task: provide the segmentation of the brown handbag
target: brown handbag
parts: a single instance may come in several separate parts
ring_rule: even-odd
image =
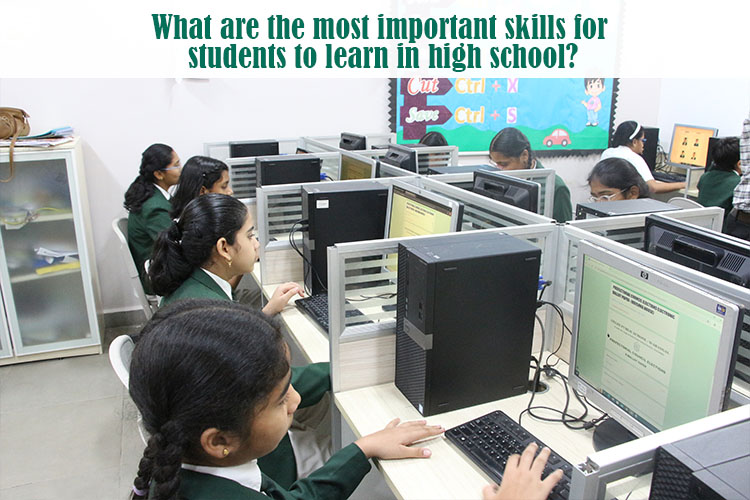
[[[16,141],[18,137],[28,135],[30,131],[30,126],[28,120],[29,115],[23,110],[18,108],[4,107],[0,107],[0,140],[11,139],[9,154],[9,160],[10,174],[7,179],[0,179],[0,182],[6,183],[12,180],[14,176],[13,151]]]

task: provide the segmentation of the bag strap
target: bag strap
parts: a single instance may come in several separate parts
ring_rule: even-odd
[[[13,121],[14,133],[10,143],[9,152],[9,169],[10,171],[8,179],[0,179],[0,183],[7,183],[11,181],[14,177],[14,167],[13,154],[14,148],[16,141],[19,136],[20,132],[20,128],[17,126],[17,122]],[[25,120],[28,115],[22,110],[18,110],[23,114]]]

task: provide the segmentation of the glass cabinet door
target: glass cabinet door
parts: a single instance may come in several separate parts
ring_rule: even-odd
[[[5,313],[5,309],[0,295],[0,360],[13,356],[10,341],[9,331],[7,325],[7,317]]]
[[[14,158],[15,174],[10,182],[0,184],[0,232],[2,285],[6,310],[16,355],[83,346],[92,344],[92,335],[86,301],[78,243],[83,240],[78,237],[70,191],[69,164],[72,152],[56,154],[44,153],[36,156],[18,155]],[[8,178],[7,157],[0,159],[0,176]]]

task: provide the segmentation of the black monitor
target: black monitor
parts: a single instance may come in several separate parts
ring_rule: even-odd
[[[251,157],[277,155],[279,154],[279,143],[275,140],[256,140],[252,141],[229,142],[230,154],[230,158],[245,157]]]
[[[321,162],[321,158],[313,155],[287,155],[285,156],[276,156],[260,157],[256,158],[256,168],[257,172],[256,176],[257,186],[281,184],[299,183],[316,182],[320,181]]]
[[[540,187],[538,183],[491,171],[478,170],[474,172],[474,182],[472,191],[476,193],[504,203],[535,213],[539,213],[539,193]]]
[[[416,152],[412,148],[396,144],[390,144],[386,153],[381,159],[382,162],[388,164],[413,172],[418,173],[417,164],[417,157]]]
[[[340,137],[339,148],[347,150],[366,150],[366,137],[362,135],[354,134],[355,133],[342,132]]]
[[[715,232],[709,232],[696,226],[658,215],[650,215],[645,220],[644,250],[649,253],[746,288],[750,288],[750,243]]]

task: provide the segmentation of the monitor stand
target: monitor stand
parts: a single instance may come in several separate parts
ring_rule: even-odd
[[[596,451],[600,451],[636,439],[635,435],[629,431],[623,426],[611,418],[596,426],[593,436],[593,446]]]

